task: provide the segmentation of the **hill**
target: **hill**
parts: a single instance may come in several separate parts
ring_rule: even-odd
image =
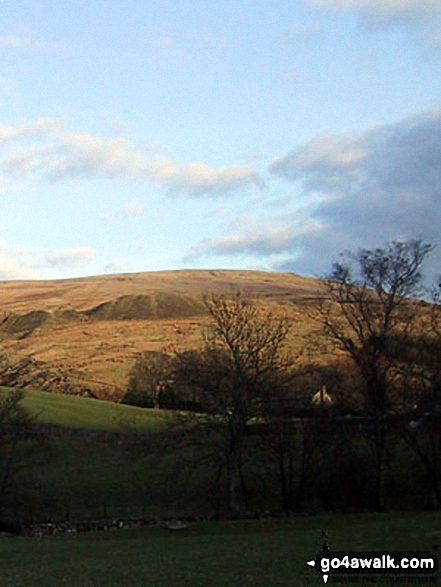
[[[204,294],[213,292],[227,294],[239,289],[246,294],[253,297],[272,296],[280,297],[290,295],[297,297],[316,295],[318,288],[317,280],[290,273],[275,273],[256,271],[228,270],[177,270],[171,271],[137,273],[99,276],[60,280],[28,280],[0,281],[0,293],[3,313],[15,313],[24,314],[34,310],[57,311],[69,308],[79,311],[85,311],[104,302],[128,295],[150,294],[164,292],[200,297]]]
[[[150,431],[160,428],[163,422],[164,413],[159,410],[139,408],[132,406],[93,399],[57,394],[53,394],[42,391],[26,390],[23,401],[23,405],[38,422],[52,424],[69,428],[114,431],[122,430],[126,427],[139,430]],[[8,393],[10,388],[0,386],[0,394]]]
[[[102,276],[74,279],[46,281],[0,281],[1,310],[0,315],[0,384],[109,399],[119,401],[125,390],[130,369],[137,356],[144,351],[153,350],[169,352],[174,349],[194,348],[200,344],[202,328],[206,320],[203,298],[206,294],[233,294],[238,290],[258,303],[266,306],[283,307],[293,318],[299,326],[294,334],[292,344],[297,345],[310,329],[304,310],[304,304],[320,295],[318,280],[287,273],[271,273],[255,271],[199,270],[184,270]]]

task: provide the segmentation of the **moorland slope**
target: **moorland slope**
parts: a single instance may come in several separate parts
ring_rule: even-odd
[[[291,343],[298,346],[311,329],[304,307],[320,295],[319,281],[287,273],[271,273],[255,271],[208,270],[184,270],[100,276],[84,278],[47,281],[0,281],[0,384],[40,389],[117,400],[121,398],[126,388],[130,369],[139,354],[149,350],[169,352],[175,348],[184,349],[197,347],[202,339],[202,331],[207,319],[203,302],[204,295],[216,294],[233,295],[237,290],[260,305],[283,308],[296,322]]]

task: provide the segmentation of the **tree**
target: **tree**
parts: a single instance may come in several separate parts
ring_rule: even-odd
[[[169,390],[172,379],[172,365],[173,361],[172,357],[164,353],[152,351],[148,351],[143,353],[137,358],[130,371],[128,388],[122,402],[128,404],[146,408],[150,408],[158,406],[162,397]]]
[[[384,509],[384,490],[385,472],[388,462],[388,451],[387,416],[400,408],[399,385],[399,369],[390,346],[397,334],[402,335],[408,331],[419,311],[419,306],[415,299],[421,292],[422,278],[421,268],[425,259],[434,247],[420,240],[412,240],[405,242],[394,241],[383,248],[360,250],[356,253],[344,253],[340,262],[334,263],[331,273],[322,280],[324,296],[318,307],[318,317],[326,334],[355,364],[363,380],[362,397],[364,413],[373,418],[377,476],[376,483],[377,509]]]
[[[39,452],[45,435],[36,427],[34,418],[23,405],[24,393],[20,388],[0,395],[0,517],[2,516],[7,498],[11,493],[18,473],[32,465],[31,458],[35,451]]]
[[[190,393],[193,400],[201,406],[202,413],[194,417],[190,430],[193,438],[203,439],[204,448],[210,447],[210,456],[216,460],[217,480],[225,475],[229,510],[236,511],[242,507],[248,508],[248,495],[244,472],[247,455],[247,439],[252,421],[261,416],[265,400],[270,396],[284,393],[289,382],[292,359],[284,348],[291,326],[287,317],[259,308],[238,294],[232,298],[217,296],[205,297],[205,303],[211,322],[205,337],[204,347],[199,351],[177,353],[176,385]]]
[[[410,415],[411,421],[404,421],[402,430],[405,441],[418,457],[423,470],[427,488],[435,498],[437,505],[441,508],[441,303],[441,284],[433,291],[432,304],[425,308],[422,325],[420,331],[401,340],[397,348],[397,352],[406,366],[407,378],[412,384],[408,386],[409,402],[412,407]]]

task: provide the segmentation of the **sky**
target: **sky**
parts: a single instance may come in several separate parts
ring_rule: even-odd
[[[245,269],[292,272],[310,276],[324,275],[341,252],[381,246],[393,240],[422,239],[436,245],[428,266],[429,275],[441,272],[441,0],[113,0],[0,0],[0,279],[53,279],[117,273],[182,269]]]

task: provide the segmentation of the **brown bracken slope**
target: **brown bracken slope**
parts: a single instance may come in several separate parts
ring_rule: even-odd
[[[207,321],[203,300],[204,295],[216,294],[233,295],[238,291],[258,304],[282,309],[291,316],[296,325],[292,335],[292,345],[299,346],[311,330],[304,307],[321,295],[318,280],[287,273],[271,273],[254,271],[206,270],[185,270],[101,276],[76,279],[45,281],[14,281],[0,282],[0,339],[2,348],[0,352],[0,384],[12,385],[119,400],[125,391],[131,366],[138,355],[147,350],[171,352],[176,349],[196,348],[201,343],[203,328]]]

